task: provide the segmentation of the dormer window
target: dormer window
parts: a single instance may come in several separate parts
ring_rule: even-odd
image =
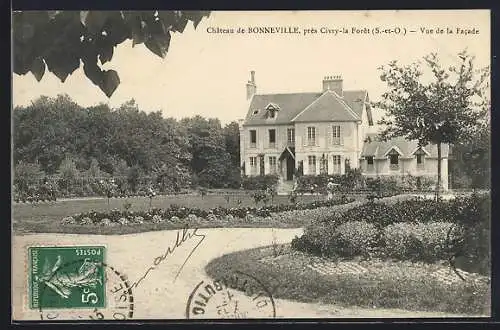
[[[399,159],[401,155],[401,154],[397,149],[393,147],[386,155],[387,155],[389,159],[390,169],[393,170],[399,170],[400,163]]]
[[[275,119],[280,108],[277,104],[271,103],[270,103],[266,106],[265,110],[267,111],[267,118],[271,119]]]
[[[421,149],[423,148],[420,148],[414,152],[415,158],[416,156],[416,161],[417,169],[423,169],[425,165],[424,166],[424,161],[426,154],[424,150]]]
[[[260,110],[256,109],[253,111],[253,115],[256,115],[260,112],[258,111]]]

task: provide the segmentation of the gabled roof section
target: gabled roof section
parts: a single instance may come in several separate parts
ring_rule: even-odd
[[[390,154],[396,153],[400,155],[398,156],[404,156],[403,152],[401,151],[397,145],[395,145],[391,147],[384,153],[384,155],[382,156],[386,157]]]
[[[377,134],[367,134],[366,140],[363,145],[361,156],[364,157],[372,156],[376,158],[386,158],[388,153],[393,149],[397,149],[400,151],[401,157],[407,158],[411,158],[415,157],[415,152],[420,149],[417,140],[409,141],[402,137],[394,138],[388,141],[382,141],[379,139]],[[427,157],[433,158],[437,158],[437,146],[434,144],[429,144],[421,149],[426,153]],[[441,144],[442,157],[446,159],[449,155],[449,144]]]
[[[265,108],[267,110],[273,110],[278,111],[280,109],[279,105],[278,105],[274,103],[270,102]]]
[[[425,154],[426,156],[430,156],[431,154],[423,147],[418,146],[409,154],[411,155],[415,155],[421,153]]]
[[[258,94],[253,96],[250,102],[245,120],[243,125],[255,125],[268,124],[269,122],[266,115],[266,107],[271,103],[279,107],[280,110],[277,112],[272,124],[291,124],[291,120],[298,114],[319,97],[321,96],[321,93],[290,93],[286,94],[264,94],[260,95]],[[256,114],[253,113],[258,110]]]
[[[318,98],[297,115],[296,117],[291,120],[294,122],[321,122],[328,121],[326,122],[335,121],[358,121],[362,119],[348,104],[333,91],[327,90]]]

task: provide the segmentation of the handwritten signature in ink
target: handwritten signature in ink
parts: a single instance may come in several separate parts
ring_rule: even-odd
[[[163,254],[157,257],[153,261],[153,265],[148,268],[141,278],[140,278],[131,285],[131,289],[132,288],[138,287],[141,282],[148,276],[148,274],[164,261],[167,257],[171,255],[175,252],[177,248],[181,246],[186,242],[191,240],[196,237],[200,237],[198,243],[195,245],[186,258],[176,274],[174,279],[174,283],[189,259],[195,251],[201,244],[206,237],[206,235],[198,233],[197,234],[198,228],[190,228],[187,224],[182,230],[178,230],[175,243],[171,246],[169,246]]]

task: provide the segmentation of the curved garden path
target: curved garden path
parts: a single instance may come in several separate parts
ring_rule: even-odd
[[[187,299],[194,287],[202,280],[210,281],[204,271],[204,267],[210,260],[230,252],[262,246],[270,245],[273,239],[280,243],[290,242],[294,236],[302,234],[302,229],[236,228],[216,228],[212,229],[199,229],[197,233],[206,237],[189,259],[176,281],[174,279],[176,273],[190,252],[200,239],[196,236],[186,241],[145,277],[133,291],[135,305],[134,318],[141,319],[184,319]],[[27,306],[27,246],[82,245],[107,245],[107,263],[128,276],[131,284],[141,278],[153,262],[155,257],[164,253],[167,248],[175,243],[177,230],[164,231],[115,236],[56,234],[36,234],[13,237],[13,309],[13,319],[39,319],[38,311],[30,311],[22,306]],[[310,304],[276,299],[276,316],[281,318],[376,317],[442,317],[451,315],[442,313],[412,312],[400,310],[367,309],[354,307],[348,308],[332,305]],[[216,318],[217,316],[213,314],[206,317]]]

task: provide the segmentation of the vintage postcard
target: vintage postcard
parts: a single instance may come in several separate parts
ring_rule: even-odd
[[[490,217],[490,11],[481,10],[255,11],[13,11],[12,206],[12,321],[180,320],[185,319],[385,318],[484,317],[491,316]]]

